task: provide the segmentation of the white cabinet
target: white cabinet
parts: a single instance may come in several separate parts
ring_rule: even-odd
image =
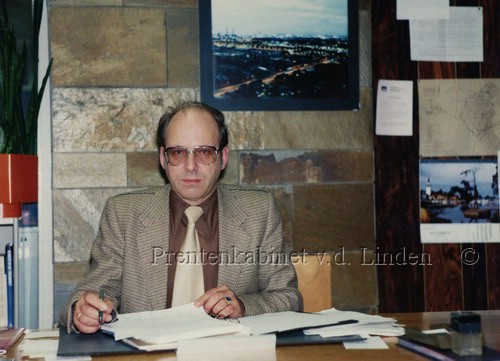
[[[38,270],[39,265],[38,227],[19,227],[18,220],[14,218],[0,218],[0,254],[4,255],[7,243],[13,245],[13,274],[14,296],[14,327],[38,328],[38,321],[39,317],[38,312],[39,303]]]

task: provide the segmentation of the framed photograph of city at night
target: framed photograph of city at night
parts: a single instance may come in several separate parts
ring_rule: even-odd
[[[355,0],[199,0],[200,29],[200,76],[201,100],[221,110],[359,110],[358,4]]]

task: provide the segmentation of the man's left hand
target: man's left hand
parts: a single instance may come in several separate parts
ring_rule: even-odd
[[[203,306],[206,313],[218,318],[238,318],[243,316],[245,311],[244,305],[242,303],[236,296],[232,290],[226,285],[221,285],[206,292],[195,301],[195,306],[198,307]]]

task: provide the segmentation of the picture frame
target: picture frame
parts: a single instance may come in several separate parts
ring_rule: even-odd
[[[359,110],[359,49],[358,6],[356,0],[297,0],[292,2],[288,0],[199,0],[200,33],[200,89],[201,101],[222,110],[236,111],[295,110]]]

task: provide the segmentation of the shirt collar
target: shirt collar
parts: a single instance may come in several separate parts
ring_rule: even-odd
[[[180,197],[175,191],[171,190],[170,195],[170,213],[172,229],[173,235],[175,235],[178,228],[183,220],[184,216],[184,212],[190,205],[183,201]],[[215,190],[205,201],[198,205],[202,208],[204,212],[201,218],[206,221],[211,218],[212,213],[215,208],[216,210],[217,200],[217,190]],[[185,225],[187,222],[185,219]]]

